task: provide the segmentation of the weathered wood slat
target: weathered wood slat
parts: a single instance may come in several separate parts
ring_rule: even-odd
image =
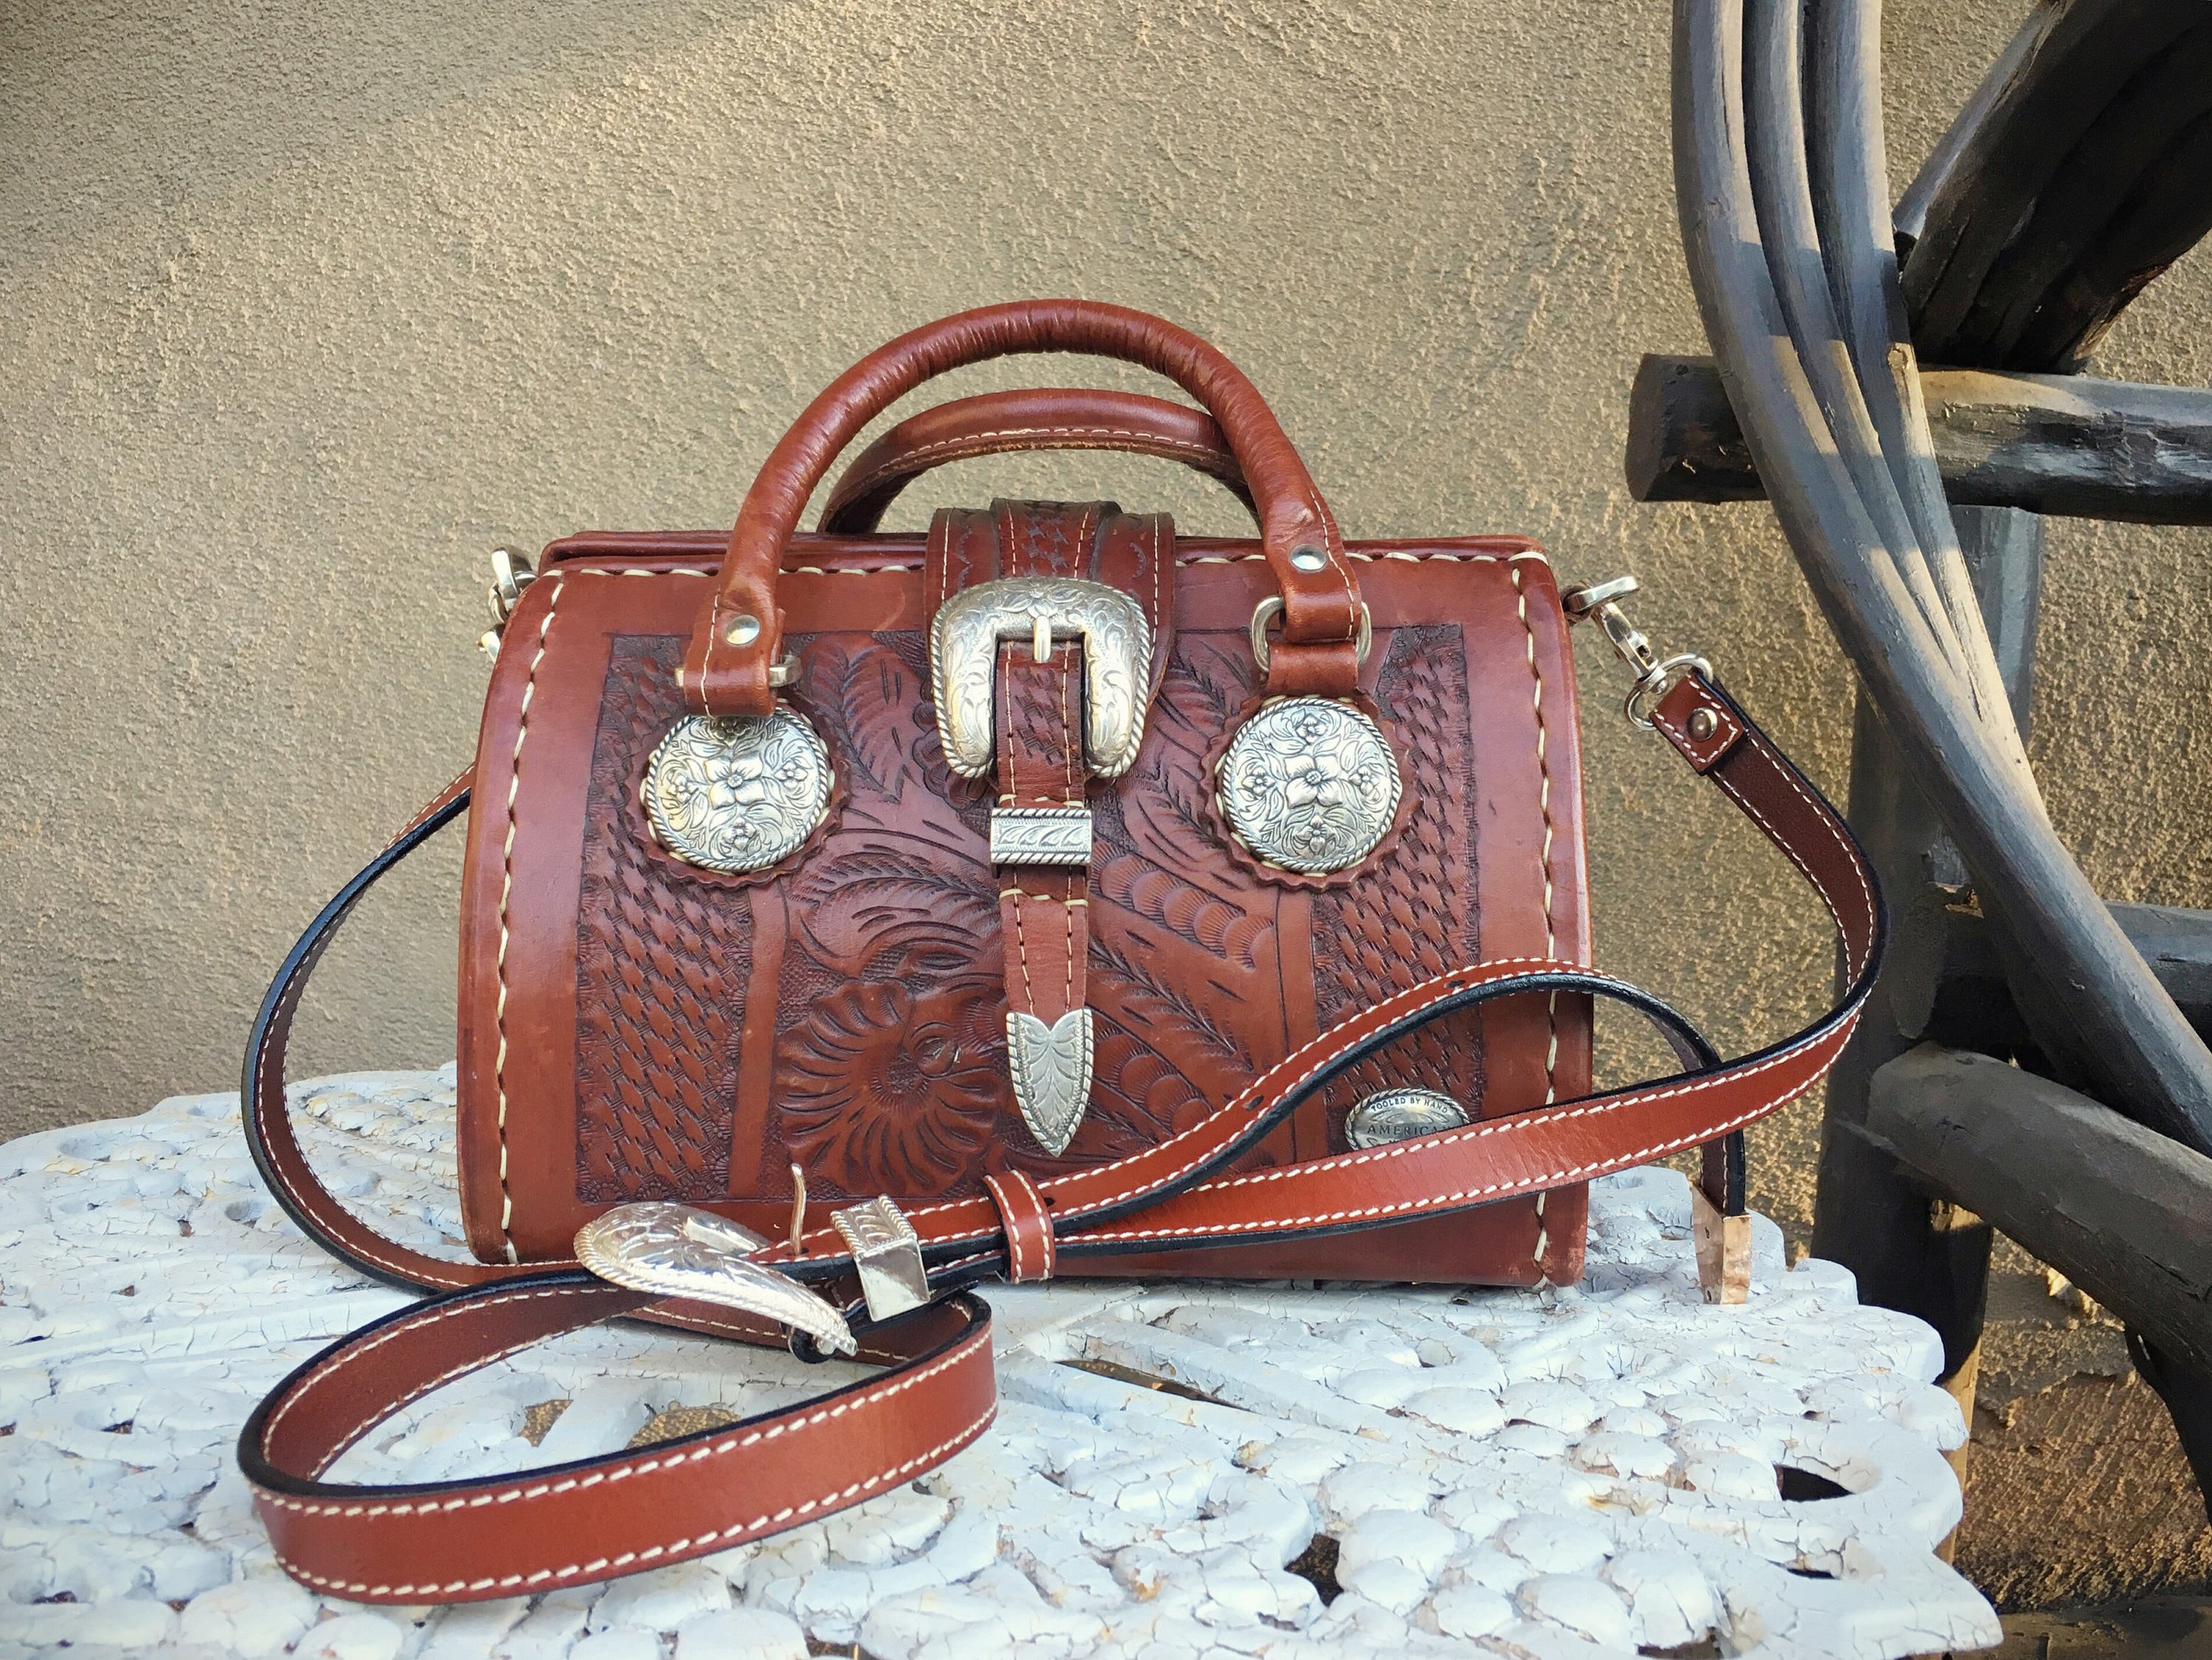
[[[1997,1049],[2020,1024],[1988,925],[1955,915],[1950,903],[1966,873],[1915,773],[1862,690],[1856,708],[1848,814],[1881,880],[1890,924],[1890,954],[1865,1012],[1828,1080],[1818,1171],[1813,1250],[1853,1270],[1863,1298],[1917,1315],[1936,1328],[1946,1345],[1945,1378],[1959,1377],[1979,1343],[1984,1319],[1990,1233],[1987,1225],[1939,1211],[1863,1134],[1870,1077],[1929,1035],[1972,1047]],[[1970,509],[1956,514],[1963,554],[2021,733],[2027,729],[2045,540],[2040,519],[2014,512]],[[1962,923],[1972,922],[1974,1001],[1960,1009],[1952,979]]]
[[[1930,161],[1934,176],[1909,191],[1911,252],[1903,268],[1903,292],[1918,354],[1926,362],[2034,370],[2074,369],[2135,295],[2212,227],[2212,21],[2201,0],[2055,0],[2032,15]]]
[[[1833,423],[1808,376],[1808,363],[1832,358],[1841,345],[1801,266],[1823,246],[1804,242],[1797,208],[1778,216],[1796,240],[1778,247],[1761,240],[1770,200],[1781,209],[1811,194],[1803,154],[1790,154],[1804,100],[1790,83],[1802,61],[1772,28],[1767,6],[1675,0],[1674,102],[1677,206],[1705,331],[1808,581],[1897,743],[1938,809],[1988,909],[2008,932],[2008,979],[2053,1068],[2188,1144],[2212,1152],[2212,1055],[2142,962],[2049,825],[2008,710],[1991,706],[1956,637],[1973,619],[1956,613],[1947,582],[1929,597],[1929,549],[1887,545],[1863,490],[1864,425],[1844,403]],[[1866,0],[1833,0],[1850,9],[1862,53],[1876,22]],[[1832,219],[1839,237],[1870,234],[1853,215]],[[1879,167],[1881,153],[1869,143],[1854,153],[1861,168]],[[1929,212],[1930,237],[1942,206],[1941,191]]]
[[[2108,909],[2187,1019],[2203,1034],[2212,1033],[2212,913],[2171,907],[2112,903]],[[1943,950],[1939,980],[1948,994],[1972,999],[1977,1005],[1994,1011],[1995,1030],[1973,1037],[1976,1046],[2003,1052],[2006,1032],[2014,1029],[2018,1015],[1997,1006],[2008,1004],[2002,969],[1989,924],[1980,916],[1952,914],[1945,917]],[[1967,1035],[1940,1021],[1923,1030],[1943,1032],[1954,1041],[1965,1042]]]
[[[2195,1372],[2212,1376],[2212,1158],[2149,1130],[2069,1090],[1990,1057],[1929,1044],[1881,1067],[1871,1080],[1866,1130],[1942,1195],[1983,1217],[2078,1284],[2166,1355]]]
[[[2017,507],[2042,514],[2178,525],[2212,524],[2212,391],[2049,375],[1932,368],[1919,376],[1946,495],[1954,506]],[[1644,357],[1632,393],[1626,471],[1631,492],[1638,501],[1731,502],[1764,499],[1765,492],[1717,368],[1711,358],[1654,354]]]

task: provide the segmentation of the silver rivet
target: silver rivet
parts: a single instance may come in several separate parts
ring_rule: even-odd
[[[1693,740],[1702,742],[1710,739],[1717,729],[1718,721],[1714,711],[1709,708],[1700,707],[1692,712],[1687,720],[1687,732]]]
[[[1327,555],[1319,549],[1308,545],[1295,549],[1291,555],[1291,562],[1294,569],[1303,573],[1317,573],[1326,569],[1328,564]]]
[[[731,619],[725,628],[724,637],[730,645],[741,648],[750,646],[760,637],[762,628],[759,619],[749,614],[741,614]]]

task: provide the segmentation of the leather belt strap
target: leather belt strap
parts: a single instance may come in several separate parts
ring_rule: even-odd
[[[1691,766],[1734,801],[1807,879],[1826,907],[1841,943],[1847,990],[1833,1008],[1799,1032],[1746,1058],[1722,1065],[1669,1008],[1632,987],[1571,964],[1538,958],[1471,964],[1411,988],[1319,1036],[1173,1139],[1127,1158],[986,1196],[920,1207],[910,1213],[939,1302],[862,1336],[866,1354],[890,1370],[800,1408],[665,1444],[519,1476],[383,1490],[321,1481],[337,1453],[406,1402],[556,1330],[625,1313],[674,1320],[755,1343],[768,1340],[757,1325],[647,1303],[571,1272],[439,1262],[397,1247],[351,1218],[306,1169],[283,1116],[284,1041],[304,977],[363,889],[465,804],[465,790],[450,788],[322,912],[282,970],[257,1024],[246,1080],[248,1141],[278,1201],[313,1239],[379,1277],[434,1286],[502,1280],[424,1301],[331,1346],[280,1384],[246,1426],[239,1456],[284,1566],[306,1583],[359,1602],[466,1601],[577,1583],[699,1555],[860,1502],[951,1456],[988,1424],[993,1401],[987,1309],[974,1298],[945,1295],[988,1275],[1035,1277],[1039,1250],[1071,1262],[1107,1254],[1351,1230],[1477,1206],[1640,1164],[1727,1135],[1796,1097],[1826,1073],[1853,1028],[1878,968],[1886,925],[1870,866],[1838,814],[1716,685],[1692,673],[1657,704],[1656,727]],[[1235,1176],[1222,1173],[1294,1107],[1367,1055],[1449,1012],[1501,996],[1565,990],[1613,997],[1651,1017],[1686,1061],[1681,1075],[1363,1152]],[[836,1230],[826,1225],[755,1258],[838,1292],[850,1286],[853,1265]]]
[[[1173,525],[1166,515],[1126,515],[1109,502],[1070,503],[1001,500],[985,511],[948,508],[933,516],[924,568],[932,612],[963,590],[1002,578],[1058,577],[1092,581],[1137,599],[1152,629],[1153,659],[1145,666],[1154,690],[1165,669],[1173,595]],[[1085,746],[1085,648],[1079,640],[1061,639],[1040,660],[1033,640],[1001,642],[994,674],[995,761],[999,810],[1058,812],[1084,809],[1093,774]],[[1006,1003],[1011,1014],[1032,1019],[1049,1033],[1086,1006],[1090,921],[1087,863],[1016,860],[997,864]],[[1044,1154],[1060,1156],[1080,1132],[1088,1073],[1069,1119],[1054,1115],[1050,1124],[1034,1116],[1040,1104],[1023,1097],[1025,1069],[1009,1030],[1009,1063],[1026,1129],[1007,1127],[1016,1146],[1034,1136]]]
[[[339,1487],[316,1480],[349,1444],[394,1410],[450,1379],[541,1340],[648,1306],[652,1298],[574,1270],[531,1274],[495,1287],[430,1302],[376,1322],[298,1370],[261,1404],[241,1435],[240,1458],[280,1563],[305,1584],[348,1600],[398,1603],[507,1597],[598,1580],[725,1549],[833,1512],[909,1482],[975,1440],[996,1416],[988,1308],[972,1295],[942,1299],[867,1341],[861,1358],[891,1364],[892,1371],[795,1406],[668,1440],[622,1458],[558,1465],[492,1480],[392,1488]]]

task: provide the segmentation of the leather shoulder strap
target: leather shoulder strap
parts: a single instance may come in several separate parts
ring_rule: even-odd
[[[758,1325],[620,1291],[580,1272],[441,1262],[400,1250],[353,1219],[307,1171],[283,1113],[283,1038],[307,973],[364,888],[466,800],[452,788],[327,907],[287,962],[257,1024],[246,1076],[248,1139],[281,1203],[313,1237],[368,1272],[404,1283],[467,1286],[402,1310],[325,1350],[278,1386],[246,1427],[239,1456],[284,1566],[305,1583],[357,1601],[399,1602],[495,1597],[597,1579],[716,1551],[859,1502],[947,1459],[981,1432],[994,1411],[987,1309],[959,1289],[992,1274],[1035,1279],[1039,1262],[1343,1231],[1462,1209],[1629,1167],[1725,1136],[1797,1096],[1826,1072],[1855,1024],[1879,966],[1886,927],[1872,869],[1839,815],[1716,685],[1692,673],[1655,710],[1656,727],[1691,767],[1733,800],[1806,879],[1827,909],[1842,946],[1847,990],[1833,1007],[1797,1034],[1723,1065],[1670,1009],[1630,986],[1569,964],[1535,959],[1472,964],[1416,987],[1321,1035],[1176,1137],[1132,1158],[1034,1185],[1011,1225],[990,1197],[918,1207],[911,1214],[939,1302],[863,1335],[864,1354],[890,1370],[805,1406],[668,1444],[513,1477],[376,1491],[320,1480],[339,1453],[394,1411],[449,1380],[556,1332],[617,1315],[665,1319],[750,1342],[775,1341]],[[1371,1150],[1237,1176],[1223,1173],[1285,1113],[1365,1055],[1449,1011],[1500,996],[1559,989],[1607,995],[1647,1013],[1670,1038],[1686,1068],[1679,1076]],[[845,1288],[853,1272],[842,1235],[827,1226],[757,1256],[797,1278]]]

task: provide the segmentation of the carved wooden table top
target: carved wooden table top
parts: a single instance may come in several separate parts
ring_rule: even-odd
[[[307,1593],[276,1570],[231,1457],[237,1431],[261,1392],[326,1341],[404,1300],[332,1262],[299,1236],[262,1189],[240,1140],[235,1095],[173,1098],[141,1116],[42,1134],[0,1146],[0,1655],[106,1652],[602,1660],[800,1656],[830,1646],[886,1660],[1011,1653],[1063,1657],[1594,1655],[1720,1641],[1739,1655],[1891,1657],[1995,1644],[2000,1633],[1987,1603],[1932,1553],[1960,1512],[1944,1451],[1964,1436],[1929,1327],[1856,1302],[1850,1275],[1819,1261],[1784,1272],[1779,1232],[1759,1218],[1751,1304],[1707,1308],[1695,1289],[1684,1179],[1664,1169],[1608,1179],[1594,1189],[1589,1275],[1580,1287],[1538,1292],[1074,1282],[986,1292],[998,1314],[1000,1417],[981,1442],[910,1488],[757,1546],[599,1587],[456,1609],[362,1609]],[[523,1353],[447,1387],[347,1454],[339,1475],[405,1481],[558,1461],[791,1401],[832,1381],[786,1357],[632,1329],[596,1329]],[[450,1073],[358,1074],[301,1085],[304,1140],[336,1189],[392,1234],[457,1255]]]

